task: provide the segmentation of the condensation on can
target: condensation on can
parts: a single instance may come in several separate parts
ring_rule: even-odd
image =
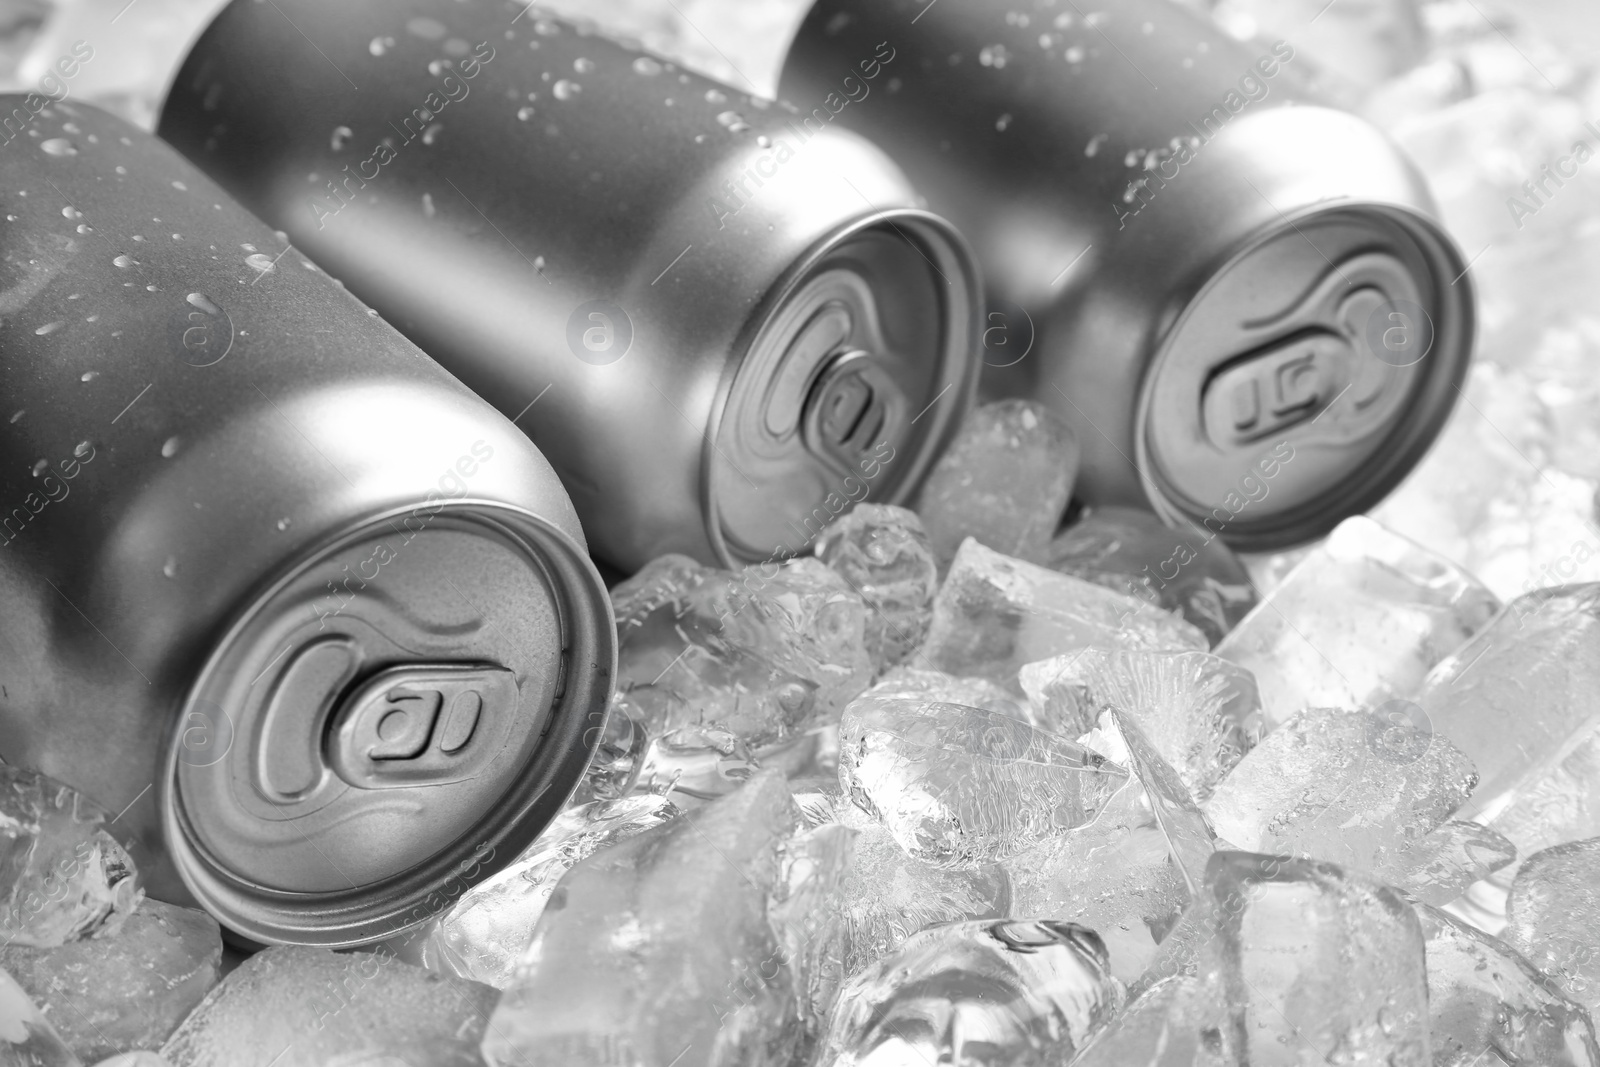
[[[1467,263],[1440,225],[1422,176],[1375,127],[1315,102],[1310,65],[1287,41],[1241,44],[1195,13],[1161,0],[1129,0],[1093,11],[1051,4],[1015,5],[988,0],[932,5],[922,0],[819,0],[806,16],[784,65],[783,97],[803,100],[861,73],[850,68],[862,49],[892,48],[897,80],[838,116],[838,122],[870,137],[917,180],[932,209],[951,219],[972,241],[989,285],[983,393],[1032,396],[1070,420],[1084,451],[1077,494],[1087,503],[1142,504],[1173,520],[1193,521],[1241,549],[1277,548],[1313,538],[1381,499],[1421,459],[1452,410],[1473,349],[1475,310]]]
[[[152,895],[202,905],[245,941],[347,946],[382,940],[416,924],[518,854],[557,813],[581,777],[601,732],[615,671],[615,634],[605,587],[588,557],[576,515],[552,468],[520,432],[365,308],[167,145],[94,107],[52,102],[4,145],[6,224],[0,234],[0,392],[8,406],[0,420],[0,655],[9,667],[0,706],[0,752],[8,762],[42,770],[120,812],[113,829],[130,840]]]
[[[566,482],[597,557],[628,571],[667,551],[730,566],[792,556],[856,501],[904,502],[959,422],[977,389],[980,288],[969,250],[948,223],[926,211],[905,175],[869,142],[831,122],[746,94],[559,19],[523,17],[525,4],[283,0],[277,7],[238,0],[221,13],[186,60],[163,111],[159,132],[530,434]],[[407,33],[417,18],[435,19],[445,36]],[[375,53],[374,34],[397,42]]]

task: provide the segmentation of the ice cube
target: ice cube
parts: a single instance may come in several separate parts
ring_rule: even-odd
[[[95,1064],[94,1067],[170,1067],[167,1061],[157,1053],[148,1051],[136,1051],[110,1057]]]
[[[1130,983],[1144,971],[1155,954],[1158,942],[1174,924],[1190,898],[1183,874],[1172,859],[1170,844],[1154,818],[1138,780],[1131,780],[1107,801],[1093,821],[1061,837],[1051,838],[1003,863],[1012,883],[1013,905],[1010,914],[1017,917],[1046,917],[1071,921],[1095,930],[1108,950],[1110,971],[1120,980]]]
[[[710,727],[728,731],[758,748],[835,721],[844,704],[868,685],[872,670],[864,642],[865,607],[861,597],[823,563],[807,558],[731,572],[705,568],[682,556],[663,556],[612,591],[619,638],[618,688],[629,714],[654,739],[684,727]]]
[[[908,856],[886,828],[842,796],[837,782],[796,783],[795,799],[810,826],[836,824],[854,832],[839,908],[847,931],[842,976],[849,977],[898,948],[911,935],[932,925],[968,920],[999,919],[1014,913],[1011,878],[999,864],[969,870],[946,870],[930,866]]]
[[[1087,822],[1126,776],[1126,771],[1078,743],[1040,731],[1023,720],[979,708],[896,696],[879,696],[870,691],[850,704],[841,723],[841,781],[852,801],[881,821],[910,855],[939,867],[970,868],[993,862]]]
[[[964,922],[932,928],[911,937],[898,951],[849,980],[830,1025],[821,1061],[837,1067],[862,1067],[879,1064],[976,1064],[1036,1067],[1065,1063],[1122,1003],[1123,989],[1109,974],[1104,946],[1093,932],[1075,924],[1047,921]]]
[[[0,947],[0,965],[16,979],[33,1001],[42,1007],[73,1052],[90,1063],[123,1052],[159,1047],[219,980],[222,945],[218,923],[204,912],[145,899],[114,934],[107,933],[47,949],[11,945]]]
[[[328,1064],[427,1064],[439,1067],[472,1067],[480,1062],[477,1046],[497,995],[492,987],[432,972],[403,962],[387,952],[336,953],[323,949],[279,946],[255,954],[225,977],[185,1020],[160,1051],[173,1067],[324,1067]]]
[[[1210,646],[1201,632],[1178,617],[1148,603],[1089,582],[999,554],[970,539],[962,545],[936,598],[927,640],[914,659],[915,666],[937,669],[953,675],[982,677],[1020,693],[1015,673],[1025,664],[1091,646],[1204,651]]]
[[[650,741],[644,726],[632,718],[623,697],[614,694],[606,722],[587,772],[573,798],[574,803],[621,799],[635,787]]]
[[[1046,407],[1031,401],[1012,399],[983,405],[971,411],[960,431],[924,481],[916,505],[937,556],[943,564],[951,560],[964,540],[971,538],[997,552],[1029,560],[1041,560],[1071,496],[1081,454],[1070,427]]]
[[[12,945],[52,948],[103,928],[112,933],[140,900],[134,863],[119,843],[103,828],[113,821],[112,814],[73,788],[44,775],[13,766],[0,766],[0,940]]]
[[[1217,654],[1250,670],[1256,676],[1269,729],[1276,728],[1302,708],[1324,706],[1348,707],[1414,696],[1429,670],[1485,625],[1501,605],[1473,576],[1363,516],[1346,519],[1217,647]]]
[[[1600,837],[1555,846],[1527,857],[1514,878],[1507,906],[1508,921],[1503,938],[1554,981],[1567,996],[1592,1012],[1600,1009],[1600,867]]]
[[[1431,1040],[1435,1067],[1473,1067],[1478,1064],[1498,1063],[1513,1067],[1595,1067],[1600,1064],[1600,1051],[1590,1018],[1584,1008],[1566,999],[1551,981],[1508,945],[1433,907],[1421,903],[1416,907],[1426,942]]]
[[[566,808],[528,849],[509,866],[465,892],[449,909],[422,929],[406,935],[403,940],[415,945],[415,955],[403,951],[404,957],[434,970],[503,988],[509,983],[515,962],[525,950],[549,898],[562,877],[574,865],[596,852],[677,818],[680,812],[666,797],[644,794],[610,802],[593,802]]]
[[[767,901],[780,875],[780,847],[800,821],[783,776],[770,771],[757,774],[741,789],[706,806],[590,856],[573,867],[559,883],[490,1022],[482,1048],[490,1067],[569,1067],[576,1062],[679,1063],[704,1067],[785,1065],[799,1035],[799,1013],[793,974],[767,915]]]
[[[639,791],[662,795],[688,806],[728,794],[740,787],[757,769],[756,759],[742,737],[732,731],[713,725],[692,724],[675,728],[651,740],[647,746],[635,787]]]
[[[940,671],[903,666],[887,672],[869,691],[875,695],[912,698],[965,705],[1025,719],[1032,717],[1027,702],[1009,690],[983,678],[953,676]]]
[[[844,908],[857,831],[838,823],[830,823],[802,832],[784,844],[780,862],[780,872],[768,901],[767,914],[793,976],[804,1030],[800,1059],[818,1041],[845,975],[849,931]],[[747,976],[749,982],[758,982],[760,974]]]
[[[1428,992],[1421,925],[1411,905],[1396,891],[1327,863],[1238,852],[1217,852],[1208,865],[1203,891],[1162,945],[1155,962],[1140,983],[1139,993],[1172,974],[1187,974],[1218,985],[1227,1000],[1231,1037],[1243,1063],[1256,1067],[1294,1067],[1320,1063],[1384,1064],[1388,1067],[1429,1067]]]
[[[1052,569],[1113,589],[1181,614],[1186,620],[1204,632],[1213,647],[1256,605],[1257,595],[1245,566],[1215,534],[1189,524],[1171,528],[1149,511],[1115,506],[1096,507],[1053,538],[1044,561]]]
[[[81,1061],[70,1049],[45,1015],[16,980],[0,969],[0,1063],[22,1067],[81,1067]]]
[[[1306,709],[1264,739],[1223,779],[1203,808],[1217,835],[1244,850],[1310,856],[1370,873],[1400,853],[1409,856],[1421,838],[1435,830],[1465,802],[1477,780],[1470,760],[1444,737],[1419,732],[1406,733],[1399,744],[1391,741],[1394,724],[1371,710]]]
[[[1127,1004],[1072,1062],[1072,1067],[1237,1067],[1241,1063],[1232,1047],[1232,1036],[1221,994],[1214,986],[1192,976],[1176,975],[1160,980]]]
[[[1211,856],[1216,850],[1215,836],[1205,817],[1176,772],[1141,729],[1133,716],[1119,708],[1112,708],[1108,713],[1128,752],[1128,763],[1144,792],[1158,826],[1165,837],[1173,858],[1191,893],[1198,889]]]
[[[1197,800],[1206,800],[1217,783],[1259,739],[1262,726],[1260,700],[1252,673],[1237,665],[1204,652],[1170,652],[1115,649],[1088,649],[1024,666],[1019,673],[1020,684],[1032,701],[1038,726],[1062,735],[1076,736],[1093,728],[1102,709],[1115,706],[1131,714]]]
[[[1525,856],[1554,844],[1600,833],[1591,783],[1600,784],[1600,757],[1595,736],[1600,719],[1594,712],[1594,693],[1600,685],[1600,584],[1585,584],[1543,590],[1515,600],[1486,628],[1434,671],[1417,700],[1438,734],[1449,738],[1474,760],[1481,783],[1461,814],[1505,833]]]
[[[875,668],[880,671],[905,659],[921,643],[931,616],[932,601],[938,587],[938,573],[926,531],[915,512],[896,506],[862,503],[826,527],[817,541],[813,552],[863,598],[866,605],[865,642]]]
[[[1378,880],[1405,891],[1418,901],[1437,906],[1454,901],[1476,883],[1511,864],[1516,859],[1517,849],[1507,838],[1491,829],[1472,822],[1447,821],[1406,848],[1393,850],[1379,857],[1369,873]]]

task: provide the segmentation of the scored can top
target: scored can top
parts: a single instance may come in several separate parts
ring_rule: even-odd
[[[669,550],[728,566],[793,554],[856,500],[905,501],[976,391],[979,287],[970,254],[951,226],[925,210],[904,174],[870,143],[842,129],[825,102],[885,85],[898,60],[891,49],[866,48],[867,81],[788,107],[711,80],[523,4],[495,0],[261,4],[238,0],[220,14],[186,59],[164,108],[159,131],[534,438],[569,488],[596,556],[628,571]]]
[[[21,130],[0,145],[5,223],[0,228],[0,396],[0,490],[17,506],[0,514],[0,649],[14,669],[0,704],[0,755],[68,782],[121,814],[113,831],[130,837],[149,892],[163,899],[200,902],[234,933],[253,941],[346,946],[393,937],[517,856],[566,803],[599,739],[615,670],[615,633],[604,585],[588,557],[574,510],[553,471],[526,438],[164,143],[90,106],[0,99]]]
[[[1087,504],[1137,504],[1198,525],[1240,548],[1267,549],[1311,539],[1381,499],[1419,460],[1448,418],[1466,372],[1474,337],[1474,299],[1463,256],[1438,223],[1425,182],[1397,148],[1369,123],[1317,103],[1310,64],[1290,41],[1232,40],[1203,15],[1164,0],[1127,0],[1090,9],[1050,0],[938,2],[922,0],[816,0],[790,48],[780,86],[790,100],[814,96],[862,49],[884,41],[898,53],[893,77],[876,103],[843,109],[838,121],[870,137],[920,182],[931,209],[952,220],[972,242],[987,279],[984,393],[1028,396],[1054,408],[1073,426],[1084,455],[1075,493]]]

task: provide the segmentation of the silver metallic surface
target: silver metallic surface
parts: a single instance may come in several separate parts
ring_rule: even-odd
[[[203,904],[234,932],[252,940],[342,945],[378,940],[416,922],[517,854],[558,811],[584,771],[603,722],[617,654],[609,604],[570,502],[550,466],[519,431],[319,272],[167,145],[91,107],[62,102],[35,117],[28,136],[4,148],[6,221],[0,237],[0,651],[0,755],[68,782],[120,814],[113,829],[131,838],[152,895]]]
[[[669,550],[728,565],[792,555],[854,500],[905,501],[976,392],[979,290],[968,251],[949,225],[924,211],[905,176],[862,138],[726,87],[513,2],[237,2],[223,11],[188,56],[165,105],[159,132],[535,438],[570,491],[596,556],[628,571]]]
[[[1421,176],[1377,130],[1353,116],[1319,106],[1302,91],[1306,64],[1287,43],[1246,45],[1225,36],[1199,15],[1162,0],[1123,0],[1084,7],[991,0],[819,0],[805,19],[784,65],[783,98],[799,102],[836,90],[837,123],[871,137],[912,176],[934,210],[951,219],[972,241],[989,284],[984,395],[1028,395],[1058,410],[1074,427],[1085,454],[1077,495],[1089,504],[1137,504],[1203,525],[1239,548],[1263,549],[1308,540],[1379,501],[1427,451],[1455,401],[1473,346],[1475,305],[1462,256],[1434,219],[1432,201]],[[893,50],[892,76],[859,101],[855,56]]]

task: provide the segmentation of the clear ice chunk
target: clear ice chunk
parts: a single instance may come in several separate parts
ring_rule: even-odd
[[[1524,856],[1561,842],[1600,835],[1600,817],[1594,789],[1600,786],[1600,716],[1593,697],[1600,685],[1600,584],[1584,584],[1541,590],[1513,601],[1486,629],[1436,668],[1416,700],[1438,734],[1449,738],[1475,761],[1481,783],[1461,814],[1504,833]]]
[[[1080,744],[1036,729],[1024,720],[978,708],[868,692],[849,705],[841,725],[840,779],[852,801],[882,822],[909,855],[938,867],[973,868],[1021,852],[1044,838],[1062,834],[1090,820],[1128,772]]]
[[[1484,627],[1501,605],[1491,592],[1468,573],[1366,517],[1347,518],[1216,648],[1216,654],[1249,669],[1256,676],[1269,731],[1305,707],[1351,707],[1413,697],[1431,668]]]
[[[1165,837],[1173,859],[1191,893],[1198,890],[1210,859],[1216,850],[1215,836],[1204,815],[1176,772],[1146,735],[1133,716],[1119,708],[1112,708],[1109,713],[1128,753],[1128,764],[1144,791],[1158,827]]]
[[[709,727],[731,732],[755,749],[836,721],[842,706],[869,684],[873,670],[863,641],[866,609],[860,596],[824,564],[809,558],[729,572],[703,567],[684,556],[661,556],[611,592],[619,636],[618,691],[627,712],[654,740],[682,727]]]
[[[1383,1064],[1387,1067],[1430,1067],[1428,992],[1422,927],[1410,903],[1396,891],[1327,863],[1238,852],[1217,852],[1208,865],[1203,890],[1164,943],[1136,991],[1142,993],[1170,975],[1191,975],[1220,989],[1228,1008],[1228,1042],[1251,1067],[1295,1067],[1321,1063]]]
[[[0,943],[48,948],[104,930],[112,933],[141,900],[135,864],[120,844],[105,829],[113,819],[112,814],[75,789],[45,775],[9,765],[0,765]]]
[[[1220,783],[1203,808],[1217,835],[1243,850],[1313,857],[1370,873],[1391,861],[1395,853],[1411,854],[1420,840],[1443,824],[1470,797],[1477,778],[1469,758],[1439,735],[1407,734],[1403,743],[1392,743],[1393,724],[1373,711],[1314,708],[1303,711],[1263,739]]]
[[[981,405],[972,411],[923,484],[916,505],[938,558],[944,564],[953,558],[962,542],[970,537],[999,553],[1026,559],[1041,560],[1070,499],[1080,460],[1080,449],[1069,426],[1046,407],[1031,401],[1012,399]]]
[[[5,971],[0,970],[0,1064],[19,1067],[81,1067],[81,1061],[65,1043],[43,1011],[33,1002],[20,984]]]
[[[800,1017],[793,972],[767,914],[768,900],[781,874],[781,845],[801,823],[783,776],[769,770],[756,775],[742,788],[704,807],[596,853],[574,866],[557,886],[487,1028],[481,1051],[491,1067],[569,1067],[576,1063],[673,1063],[712,1067],[786,1065],[800,1035]]]
[[[1422,903],[1440,906],[1455,900],[1476,883],[1515,862],[1517,850],[1507,838],[1491,829],[1472,822],[1447,821],[1431,832],[1413,841],[1408,848],[1399,848],[1382,855],[1369,873],[1378,880],[1403,890]]]
[[[1002,863],[1012,882],[1012,916],[1061,919],[1094,929],[1108,950],[1110,971],[1121,981],[1130,982],[1142,974],[1156,953],[1157,945],[1174,924],[1191,897],[1183,873],[1172,859],[1170,843],[1153,816],[1139,781],[1132,779],[1114,794],[1092,822],[1069,833],[1046,841]]]
[[[1105,649],[1089,649],[1022,666],[1019,682],[1032,702],[1036,723],[1046,730],[1072,737],[1094,728],[1103,709],[1117,707],[1133,716],[1197,801],[1207,799],[1219,780],[1257,743],[1263,728],[1260,701],[1254,678],[1248,670],[1208,653]]]
[[[426,970],[378,952],[339,953],[317,948],[278,946],[256,953],[225,977],[162,1046],[161,1055],[174,1067],[324,1067],[329,1064],[428,1064],[432,1067],[473,1067],[481,1062],[477,1049],[497,993],[492,987]]]
[[[792,972],[802,1020],[802,1053],[811,1049],[820,1037],[843,980],[849,945],[849,930],[845,909],[856,831],[836,822],[803,831],[785,843],[780,858],[780,872],[768,901],[767,914],[779,942],[783,958]],[[765,979],[763,970],[746,971],[746,986],[755,987]]]
[[[13,976],[33,1001],[42,1007],[72,1051],[88,1063],[123,1052],[158,1047],[219,981],[222,944],[218,923],[203,912],[145,898],[118,930],[47,949],[11,945],[0,947],[0,967]]]
[[[1435,1067],[1471,1067],[1482,1064],[1502,1064],[1508,1067],[1598,1067],[1600,1051],[1592,1023],[1585,1009],[1564,997],[1554,983],[1508,945],[1433,907],[1421,903],[1416,907],[1426,941],[1431,1041]]]
[[[730,730],[710,725],[688,725],[678,727],[650,740],[646,748],[635,784],[635,791],[668,797],[686,807],[731,793],[748,780],[758,767],[755,757],[743,738]]]
[[[897,949],[908,937],[929,926],[968,920],[1002,919],[1014,913],[1011,879],[1001,865],[990,865],[971,870],[948,870],[927,865],[907,855],[887,829],[842,796],[837,782],[796,783],[795,799],[808,826],[840,825],[853,833],[850,858],[841,889],[840,911],[846,928],[842,976],[849,977]]]
[[[1155,983],[1127,1004],[1071,1063],[1072,1067],[1239,1067],[1240,1062],[1230,1043],[1231,1034],[1220,993],[1213,985],[1188,975],[1173,975]]]
[[[623,698],[613,695],[607,719],[588,769],[572,799],[573,804],[620,799],[633,790],[639,776],[650,740],[643,725],[632,718]]]
[[[940,670],[952,675],[982,677],[1020,693],[1015,675],[1022,665],[1092,646],[1204,651],[1210,646],[1202,632],[1168,611],[1110,589],[997,553],[970,539],[960,549],[934,603],[933,617],[925,644],[913,660],[916,666]]]
[[[940,671],[903,666],[887,672],[870,691],[873,695],[902,697],[965,705],[1028,720],[1032,715],[1027,702],[1012,692],[984,678],[953,676]]]
[[[566,872],[586,857],[679,817],[679,809],[666,797],[644,794],[609,802],[595,802],[566,808],[528,849],[509,866],[465,892],[447,911],[405,939],[417,945],[414,961],[434,970],[502,988],[509,984],[516,961],[522,955],[553,891]]]
[[[821,1061],[837,1067],[868,1067],[879,1064],[951,1064],[1020,1067],[1052,1067],[1071,1058],[1122,1004],[1123,989],[1109,973],[1104,946],[1093,932],[1075,924],[1047,921],[959,922],[914,934],[897,952],[855,976],[844,989],[829,1029]]]
[[[1257,603],[1257,593],[1245,565],[1215,534],[1190,524],[1172,528],[1148,511],[1116,506],[1094,507],[1078,521],[1055,536],[1044,560],[1051,569],[1122,592],[1179,614],[1203,632],[1214,647]]]
[[[1600,897],[1600,837],[1553,846],[1526,858],[1513,880],[1508,902],[1504,939],[1556,983],[1566,996],[1594,1012],[1600,1009]]]
[[[880,671],[904,660],[921,642],[931,617],[932,603],[938,587],[938,571],[924,525],[915,512],[897,506],[862,503],[827,526],[816,542],[814,554],[862,597],[866,605],[865,643],[875,668]]]

